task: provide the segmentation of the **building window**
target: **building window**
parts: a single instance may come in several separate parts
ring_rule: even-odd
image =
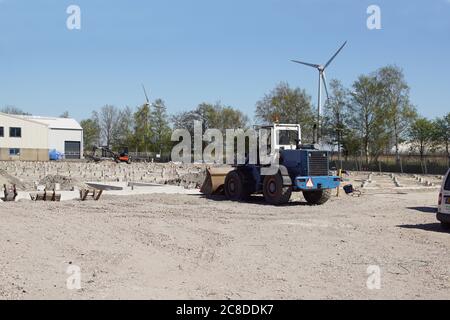
[[[4,137],[4,127],[0,127],[0,137]]]
[[[9,149],[9,155],[12,156],[19,156],[20,154],[20,149],[18,148],[13,148]]]
[[[14,137],[19,138],[21,137],[21,128],[15,127],[11,127],[10,130],[10,137]]]

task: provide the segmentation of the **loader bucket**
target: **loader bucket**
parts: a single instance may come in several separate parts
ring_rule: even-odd
[[[223,194],[224,188],[225,179],[228,173],[234,169],[232,168],[207,168],[206,173],[206,177],[204,182],[200,190],[203,194],[208,195],[216,195]]]

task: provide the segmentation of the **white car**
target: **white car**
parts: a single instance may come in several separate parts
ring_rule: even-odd
[[[450,170],[449,170],[444,178],[439,196],[438,207],[437,219],[439,220],[444,228],[450,229]]]

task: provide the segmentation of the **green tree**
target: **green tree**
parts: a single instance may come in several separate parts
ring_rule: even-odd
[[[327,102],[324,109],[323,126],[323,130],[329,143],[333,145],[337,145],[338,151],[338,161],[341,162],[341,151],[345,134],[350,133],[348,129],[348,116],[349,94],[342,84],[339,80],[334,79],[330,81],[331,94],[330,98]]]
[[[371,154],[375,157],[384,149],[385,144],[388,140],[385,133],[386,123],[385,113],[382,107],[383,97],[383,88],[381,84],[374,75],[362,75],[354,83],[352,88],[350,109],[352,114],[350,122],[355,132],[359,132],[362,143],[362,152],[364,153],[365,163],[369,164]]]
[[[246,115],[240,111],[230,106],[224,106],[219,103],[214,104],[202,103],[194,110],[180,113],[172,117],[173,127],[175,129],[187,129],[190,133],[193,140],[194,136],[194,121],[202,121],[202,129],[204,133],[208,129],[219,129],[224,135],[226,129],[246,129],[248,124],[248,119]],[[204,148],[208,144],[203,141]]]
[[[219,129],[223,130],[228,129],[236,129],[241,128],[245,129],[248,125],[248,117],[243,113],[239,110],[233,108],[229,106],[222,106],[219,108],[220,120],[220,124]]]
[[[152,139],[154,151],[161,153],[166,152],[170,149],[171,143],[170,139],[171,137],[171,130],[169,124],[166,106],[164,100],[158,99],[153,103],[153,107],[151,113],[151,123]]]
[[[424,158],[426,153],[428,149],[432,147],[435,142],[434,139],[436,135],[436,128],[433,122],[425,118],[418,118],[411,126],[409,132],[410,142],[412,143],[413,147],[419,150],[421,161],[424,165]],[[424,173],[426,173],[426,165],[425,167]]]
[[[398,66],[387,66],[380,69],[375,73],[382,87],[384,108],[387,122],[393,138],[397,163],[400,163],[399,144],[405,140],[408,129],[417,116],[415,108],[410,104],[409,95],[409,87],[404,77],[403,71]]]
[[[297,88],[292,88],[286,83],[280,83],[269,93],[256,103],[256,108],[255,115],[257,120],[261,123],[272,123],[278,120],[279,122],[284,123],[300,124],[302,127],[302,135],[304,139],[311,141],[313,138],[313,130],[314,116],[311,104],[311,97],[305,92],[307,91]]]
[[[450,111],[449,113],[442,117],[435,120],[435,140],[438,144],[442,144],[444,146],[446,154],[448,158],[448,164],[450,167]]]
[[[125,147],[130,148],[134,146],[134,126],[133,111],[130,107],[126,106],[124,109],[119,110],[118,121],[117,125],[113,127],[115,131],[113,134],[114,139],[113,144],[114,148],[120,151]]]
[[[134,144],[136,151],[143,152],[148,152],[150,148],[151,140],[152,136],[151,131],[151,118],[150,105],[146,103],[137,109],[133,116],[134,118]]]
[[[90,118],[92,119],[86,119],[81,121],[80,124],[83,129],[83,134],[84,148],[85,150],[89,149],[89,150],[98,145],[100,137],[100,127],[99,125],[94,118]]]
[[[356,131],[350,128],[345,128],[342,134],[342,147],[344,151],[343,153],[346,161],[348,161],[348,156],[358,156],[360,153],[362,146],[362,142]]]
[[[172,117],[172,121],[175,129],[181,128],[186,129],[193,135],[194,127],[193,129],[194,121],[202,121],[204,131],[210,128],[220,129],[223,133],[227,129],[247,128],[248,122],[248,117],[243,113],[241,111],[229,106],[224,106],[219,103],[214,104],[206,103],[202,103],[194,110],[180,113]]]

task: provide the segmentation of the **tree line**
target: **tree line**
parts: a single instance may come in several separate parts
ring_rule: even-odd
[[[422,161],[427,153],[443,151],[450,158],[449,148],[450,136],[450,112],[440,118],[431,120],[419,115],[416,107],[410,101],[410,88],[406,81],[402,70],[396,66],[385,66],[367,75],[360,75],[350,88],[346,88],[337,80],[331,81],[331,96],[325,108],[324,121],[325,137],[329,143],[343,149],[344,156],[350,155],[363,157],[366,164],[378,162],[379,157],[383,154],[395,153],[396,162],[400,162],[400,152],[419,153]]]
[[[410,88],[406,80],[402,69],[394,65],[388,65],[366,75],[360,75],[348,89],[339,80],[333,79],[330,83],[330,97],[326,101],[321,119],[321,141],[331,149],[337,151],[339,157],[347,158],[350,156],[362,158],[365,164],[377,163],[381,155],[394,153],[396,162],[400,162],[400,153],[419,153],[422,161],[427,153],[446,153],[450,165],[450,112],[440,118],[430,119],[420,116],[415,105],[410,100]],[[292,88],[286,83],[281,83],[256,103],[255,118],[261,122],[271,122],[275,119],[283,123],[298,123],[302,125],[303,137],[303,142],[313,142],[313,127],[317,122],[314,108],[311,102],[311,98],[304,90],[297,88]]]
[[[348,89],[337,79],[330,80],[330,95],[325,104],[321,120],[321,141],[331,149],[338,151],[339,157],[346,158],[350,156],[361,158],[366,164],[376,163],[381,155],[393,153],[399,162],[401,152],[419,153],[422,159],[429,153],[436,152],[444,153],[450,158],[450,112],[438,119],[428,119],[419,115],[416,108],[410,100],[410,88],[406,80],[402,69],[394,65],[388,65],[368,74],[360,75]],[[171,135],[174,129],[186,129],[193,133],[194,120],[202,121],[204,131],[209,128],[226,129],[249,128],[250,124],[248,116],[236,108],[218,103],[201,103],[192,110],[169,115],[164,99],[157,99],[150,103],[146,103],[135,108],[106,105],[93,112],[91,116],[80,123],[84,130],[84,141],[86,150],[95,145],[111,146],[114,150],[127,146],[130,151],[143,152],[169,153],[175,143],[171,141]],[[316,108],[311,101],[311,97],[304,89],[291,87],[288,83],[282,82],[255,103],[255,119],[258,124],[268,124],[278,121],[282,123],[299,123],[302,127],[303,143],[311,143],[313,139],[313,127],[317,125]],[[8,106],[0,111],[8,113],[27,114],[16,107]],[[60,117],[69,117],[68,112],[64,112]]]
[[[134,152],[152,152],[162,154],[169,154],[175,142],[171,141],[172,132],[176,129],[187,129],[193,137],[194,127],[194,121],[202,121],[203,129],[216,128],[223,130],[230,128],[247,128],[249,120],[247,116],[237,109],[217,103],[201,103],[193,110],[180,112],[173,115],[168,114],[165,102],[161,99],[157,99],[152,103],[146,103],[134,110],[129,107],[120,109],[111,105],[105,105],[97,111],[94,111],[89,119],[82,120],[80,124],[84,130],[84,142],[87,149],[100,145],[118,149],[125,147]]]

